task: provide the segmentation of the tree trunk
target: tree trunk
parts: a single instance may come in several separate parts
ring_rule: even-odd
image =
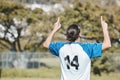
[[[20,41],[19,37],[17,41],[18,47],[18,49],[21,53],[22,51]]]
[[[12,42],[14,43],[11,43],[11,51],[14,51],[12,52],[17,51],[16,46],[16,42]]]
[[[22,51],[20,41],[21,32],[22,28],[19,28],[18,30],[17,28],[18,36],[16,40],[16,41],[18,45],[18,49],[21,53]]]

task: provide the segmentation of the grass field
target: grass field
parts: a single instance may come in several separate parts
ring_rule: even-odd
[[[4,70],[3,71],[2,78],[0,80],[60,80],[60,72],[61,74],[60,69],[59,67],[48,68],[42,67],[39,69],[20,69],[14,70],[16,69],[12,69],[8,70],[10,69]],[[102,76],[96,76],[92,74],[91,75],[91,80],[120,80],[120,74],[118,73],[113,73],[107,74],[103,73]]]
[[[3,69],[2,72],[0,80],[60,80],[61,71],[60,69],[59,60],[55,58],[51,58],[47,59],[49,58],[43,58],[45,59],[41,59],[41,62],[45,63],[48,67],[41,67],[38,69]],[[98,76],[94,75],[91,73],[91,80],[120,80],[120,73],[112,73],[108,74],[102,73],[102,76]]]

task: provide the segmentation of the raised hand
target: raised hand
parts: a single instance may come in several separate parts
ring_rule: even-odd
[[[58,19],[56,23],[54,25],[54,29],[53,29],[55,32],[59,30],[61,27],[60,20],[59,16]]]
[[[54,29],[52,31],[43,44],[44,47],[49,48],[49,46],[51,42],[53,37],[57,30],[59,30],[61,27],[60,20],[59,17],[57,21],[54,25]]]
[[[101,24],[102,28],[106,30],[108,28],[108,24],[104,21],[102,15],[101,17]]]
[[[108,31],[108,25],[103,19],[101,15],[101,25],[103,29],[103,33],[104,39],[102,45],[102,50],[104,50],[110,47],[111,47],[111,43]]]

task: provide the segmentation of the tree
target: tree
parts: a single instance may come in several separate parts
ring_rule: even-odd
[[[1,28],[0,33],[0,42],[2,46],[1,45],[2,52],[5,49],[13,51],[23,51],[24,47],[23,49],[20,41],[24,36],[23,37],[22,32],[25,32],[26,29],[30,27],[29,26],[33,24],[34,23],[35,23],[41,19],[41,16],[36,15],[38,14],[42,14],[43,11],[41,9],[37,10],[33,10],[33,11],[29,9],[25,8],[26,7],[22,4],[16,2],[4,1],[0,1],[0,27]]]

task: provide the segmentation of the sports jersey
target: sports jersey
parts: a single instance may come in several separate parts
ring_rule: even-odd
[[[102,44],[100,43],[88,43],[72,42],[54,42],[50,44],[49,47],[50,52],[54,55],[59,57],[60,61],[62,75],[61,73],[61,80],[90,80],[90,76],[91,62],[91,58],[100,57],[102,54]]]

